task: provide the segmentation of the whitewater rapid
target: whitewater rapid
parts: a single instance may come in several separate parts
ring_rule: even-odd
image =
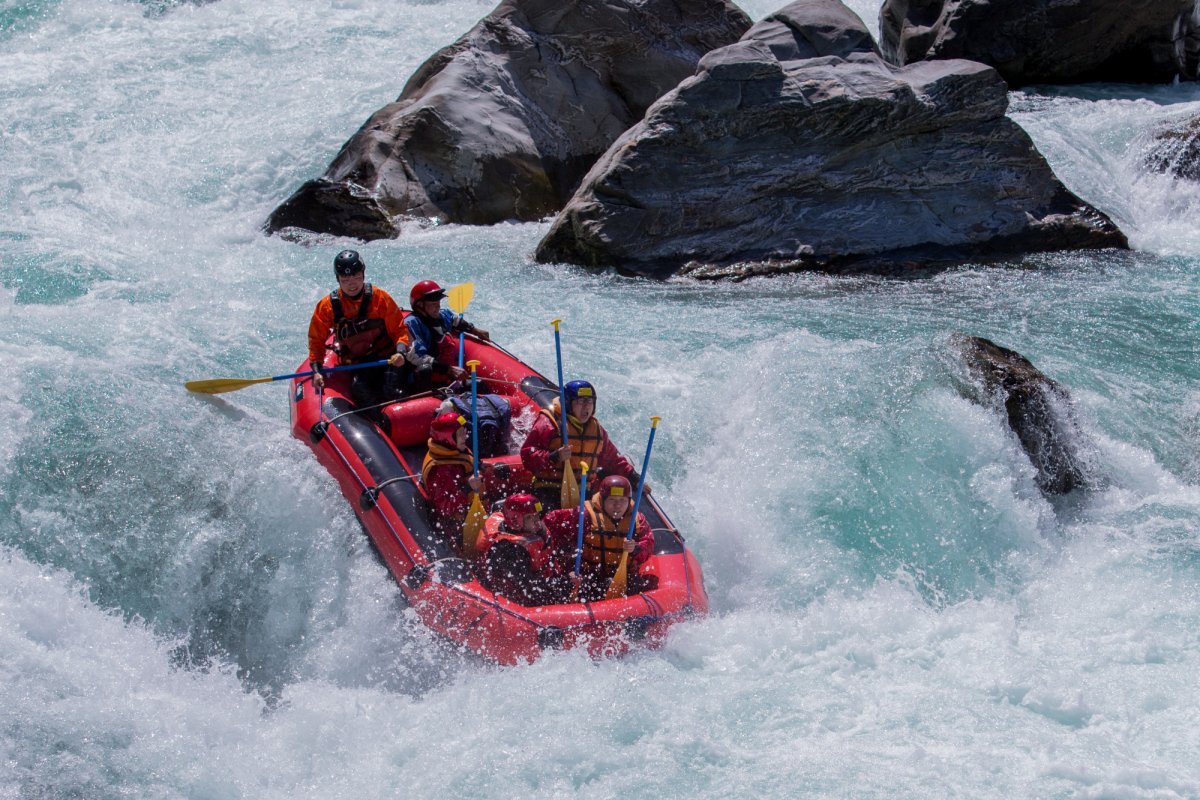
[[[328,475],[289,433],[285,394],[277,384],[206,399],[182,391],[190,378],[282,374],[301,362],[311,307],[330,287],[330,260],[348,239],[302,245],[260,235],[261,221],[304,180],[317,176],[368,114],[393,99],[416,66],[491,10],[491,3],[237,0],[201,4],[112,0],[10,0],[0,3],[0,356],[6,381],[0,430],[0,798],[741,797],[1191,798],[1200,796],[1200,487],[1200,393],[1196,392],[1200,190],[1141,168],[1155,127],[1200,112],[1196,86],[1035,89],[1013,95],[1011,111],[1070,189],[1110,214],[1130,236],[1133,252],[1036,255],[1008,265],[970,266],[912,281],[801,275],[734,284],[656,283],[531,262],[545,223],[476,228],[411,226],[399,240],[361,245],[373,281],[402,296],[416,279],[477,282],[470,315],[541,372],[554,373],[550,318],[562,317],[566,370],[599,386],[601,418],[625,452],[641,454],[651,413],[663,416],[649,480],[703,565],[715,613],[674,628],[664,649],[599,664],[570,652],[518,669],[494,669],[454,651],[417,624]],[[957,330],[988,337],[1025,355],[1074,395],[1096,484],[1090,491],[1051,502],[1037,491],[1032,467],[1000,416],[963,398],[947,338]],[[757,20],[776,9],[759,0],[741,5]],[[874,30],[876,5],[851,4]]]

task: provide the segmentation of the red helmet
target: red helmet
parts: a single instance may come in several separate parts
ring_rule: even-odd
[[[542,505],[533,494],[519,493],[508,496],[503,504],[503,513],[506,526],[512,530],[520,530],[523,526],[525,516],[529,514],[540,513],[542,509]]]
[[[413,306],[418,302],[422,300],[428,300],[441,299],[446,296],[446,292],[439,284],[432,280],[422,280],[413,286],[410,292],[410,305]]]
[[[452,412],[448,412],[438,415],[431,424],[431,439],[435,442],[450,447],[456,447],[455,436],[458,430],[466,424],[467,420],[459,414]]]
[[[623,497],[632,500],[632,488],[630,483],[625,477],[617,475],[609,475],[601,481],[598,489],[598,493],[602,501],[610,497]]]

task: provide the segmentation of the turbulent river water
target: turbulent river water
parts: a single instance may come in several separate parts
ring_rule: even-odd
[[[577,653],[552,654],[530,667],[497,669],[458,654],[417,624],[330,478],[289,431],[285,389],[276,383],[205,400],[182,390],[189,378],[282,374],[301,361],[310,309],[331,286],[331,258],[347,240],[302,245],[260,235],[264,217],[305,179],[316,176],[369,113],[393,99],[417,65],[492,9],[476,0],[226,0],[202,5],[127,0],[0,0],[0,415],[0,798],[743,797],[1195,798],[1200,795],[1200,392],[1196,391],[1200,269],[1200,188],[1144,172],[1143,155],[1156,125],[1200,112],[1197,86],[1045,88],[1012,94],[1010,110],[1070,188],[1111,215],[1131,238],[1132,252],[1033,256],[1014,263],[959,268],[914,280],[803,275],[733,284],[656,283],[531,262],[545,224],[413,227],[399,239],[362,246],[371,279],[402,297],[417,278],[478,284],[470,315],[541,371],[554,374],[551,317],[562,317],[567,372],[598,384],[601,416],[620,447],[640,458],[651,414],[662,415],[650,480],[703,563],[715,613],[675,628],[664,649],[598,664]],[[1093,488],[1052,502],[1037,491],[1033,468],[999,414],[963,399],[948,340],[955,331],[985,336],[1024,354],[1074,395]],[[852,6],[874,28],[878,5],[859,0]],[[758,20],[778,4],[757,0],[742,6]]]

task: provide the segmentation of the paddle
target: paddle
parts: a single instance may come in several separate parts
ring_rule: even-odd
[[[561,347],[559,329],[560,319],[554,319],[552,323],[554,331],[560,400],[561,430],[561,441],[563,446],[569,446],[569,432],[567,420],[567,412],[563,377]],[[571,465],[571,460],[568,456],[563,463],[562,483],[560,493],[560,508],[571,508],[580,503],[579,487]]]
[[[474,282],[466,282],[452,287],[447,290],[446,300],[451,310],[460,315],[464,314],[473,297],[474,287]],[[458,366],[461,370],[464,366],[464,334],[460,331],[458,347]]]
[[[585,508],[588,466],[585,461],[581,465],[581,476],[578,533],[577,534],[577,544],[575,555],[574,573],[577,578],[581,577],[581,566],[586,512]],[[578,602],[579,586],[577,582],[573,587],[571,595],[571,602]]]
[[[283,375],[246,379],[223,378],[191,381],[185,383],[185,388],[189,391],[197,393],[215,394],[236,391],[251,385],[269,382],[312,376],[314,372],[310,370]],[[382,360],[327,368],[322,370],[322,374],[382,366],[387,364],[389,360]]]
[[[456,313],[463,314],[466,310],[473,298],[474,290],[474,282],[465,282],[449,288],[446,292],[447,305]]]
[[[656,416],[651,416],[652,425],[637,488],[628,531],[626,535],[626,540],[632,539],[635,533],[637,518],[643,493],[644,484],[657,425],[661,418]],[[615,574],[609,588],[605,599],[615,599],[626,595],[628,553],[623,552]]]
[[[464,522],[463,533],[463,551],[465,557],[473,557],[477,551],[477,539],[487,517],[478,492],[473,492],[470,505]],[[475,359],[467,363],[471,373],[472,450],[473,454],[473,476],[478,479],[480,472],[480,465],[478,444],[477,381],[476,372],[480,362]]]

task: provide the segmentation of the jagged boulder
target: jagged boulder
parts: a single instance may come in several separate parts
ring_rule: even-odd
[[[1064,188],[1021,128],[1005,116],[1008,89],[993,69],[970,61],[938,61],[897,68],[883,61],[863,23],[837,0],[800,0],[751,28],[740,42],[707,54],[695,74],[652,106],[643,121],[624,134],[595,165],[537,248],[537,260],[599,266],[658,276],[681,271],[702,279],[808,269],[903,270],[985,256],[1008,256],[1029,251],[1128,246],[1111,221]]]
[[[1168,82],[1178,75],[1188,80],[1197,78],[1197,0],[1142,0],[1134,4],[1124,0],[885,0],[880,13],[881,49],[892,63],[903,65],[926,59],[966,58],[994,66],[1011,86],[1039,83],[1075,83],[1093,81]]]
[[[1087,440],[1076,419],[1070,396],[1064,387],[1046,376],[1021,354],[983,338],[959,334],[952,338],[971,379],[968,395],[975,401],[1001,410],[1037,471],[1036,481],[1040,489],[1047,494],[1061,495],[1087,485],[1088,470],[1081,452]]]
[[[375,113],[343,147],[323,177],[305,184],[273,213],[266,226],[272,232],[290,227],[373,239],[397,235],[397,217],[414,216],[470,224],[539,219],[560,209],[591,165],[655,100],[692,72],[702,54],[737,40],[751,24],[744,12],[724,0],[506,0],[457,42],[436,53],[412,76],[398,100]]]
[[[1153,133],[1151,148],[1144,160],[1147,167],[1153,171],[1165,173],[1175,177],[1193,181],[1200,181],[1200,115],[1179,123],[1163,127]]]

